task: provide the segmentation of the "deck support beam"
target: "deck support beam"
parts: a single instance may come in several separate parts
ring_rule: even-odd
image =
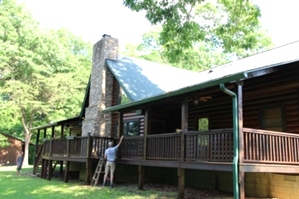
[[[63,171],[63,161],[60,161],[60,177],[62,175]]]
[[[144,182],[144,169],[145,171],[144,166],[139,165],[138,168],[139,177],[138,182],[138,188],[139,190],[143,190]]]
[[[86,175],[85,184],[88,185],[90,184],[91,180],[91,162],[92,161],[88,160],[86,162]]]
[[[45,160],[44,174],[43,177],[45,179],[47,179],[48,171],[49,160]]]
[[[42,165],[41,172],[41,176],[39,177],[44,178],[45,172],[46,160],[44,159],[42,159]]]
[[[49,180],[50,182],[52,175],[52,168],[53,160],[48,160],[49,164],[48,162],[47,173],[47,180]]]
[[[66,161],[66,165],[64,177],[64,182],[68,182],[69,180],[69,170],[70,162],[68,161]]]
[[[178,199],[183,199],[184,197],[185,180],[185,169],[181,168],[178,168]]]

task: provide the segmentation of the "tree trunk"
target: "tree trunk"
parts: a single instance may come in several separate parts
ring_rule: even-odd
[[[22,122],[24,130],[24,138],[25,146],[24,153],[23,164],[24,166],[28,166],[29,164],[29,146],[32,135],[32,134],[29,129],[32,123],[33,113],[33,111],[32,111],[28,120],[26,120],[25,108],[21,108],[22,116]],[[25,122],[28,121],[29,121],[29,123]]]
[[[24,153],[24,157],[23,164],[24,166],[28,166],[29,164],[29,146],[31,138],[32,135],[28,129],[29,128],[25,128],[24,135],[25,146]]]

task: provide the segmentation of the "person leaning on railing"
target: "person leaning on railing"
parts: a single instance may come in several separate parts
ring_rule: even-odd
[[[115,164],[116,154],[117,151],[119,146],[121,145],[122,141],[122,140],[124,136],[121,136],[119,143],[114,147],[113,146],[113,142],[109,142],[108,145],[109,148],[108,148],[105,150],[104,159],[106,159],[105,173],[103,181],[103,186],[107,185],[106,184],[106,180],[109,172],[110,170],[110,187],[112,188],[114,187],[113,180],[115,168]]]

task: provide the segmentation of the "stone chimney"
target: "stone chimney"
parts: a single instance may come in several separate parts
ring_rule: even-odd
[[[92,71],[91,75],[89,103],[89,107],[87,107],[85,113],[85,117],[83,121],[82,132],[82,136],[85,136],[91,133],[91,135],[96,135],[108,137],[111,137],[111,133],[112,123],[111,113],[102,114],[102,112],[106,107],[110,107],[112,103],[112,96],[113,76],[106,66],[105,61],[107,58],[112,59],[118,59],[118,40],[110,36],[105,34],[102,39],[95,44],[93,49]]]

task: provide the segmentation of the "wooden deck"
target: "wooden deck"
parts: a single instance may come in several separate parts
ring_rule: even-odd
[[[190,131],[182,133],[171,133],[133,137],[126,137],[121,145],[118,156],[118,163],[123,164],[148,166],[209,170],[232,171],[233,153],[233,129],[220,129],[201,132]],[[249,172],[266,172],[289,173],[299,173],[299,156],[298,152],[299,142],[299,135],[281,132],[268,131],[256,129],[243,128],[243,143],[239,144],[244,147],[240,149],[241,155],[239,161],[239,167],[240,171]],[[99,157],[103,155],[104,151],[107,147],[109,141],[114,139],[108,138],[88,136],[89,137],[71,137],[68,139],[52,139],[44,142],[44,151],[42,155],[43,159],[47,160],[81,162],[97,161]]]

